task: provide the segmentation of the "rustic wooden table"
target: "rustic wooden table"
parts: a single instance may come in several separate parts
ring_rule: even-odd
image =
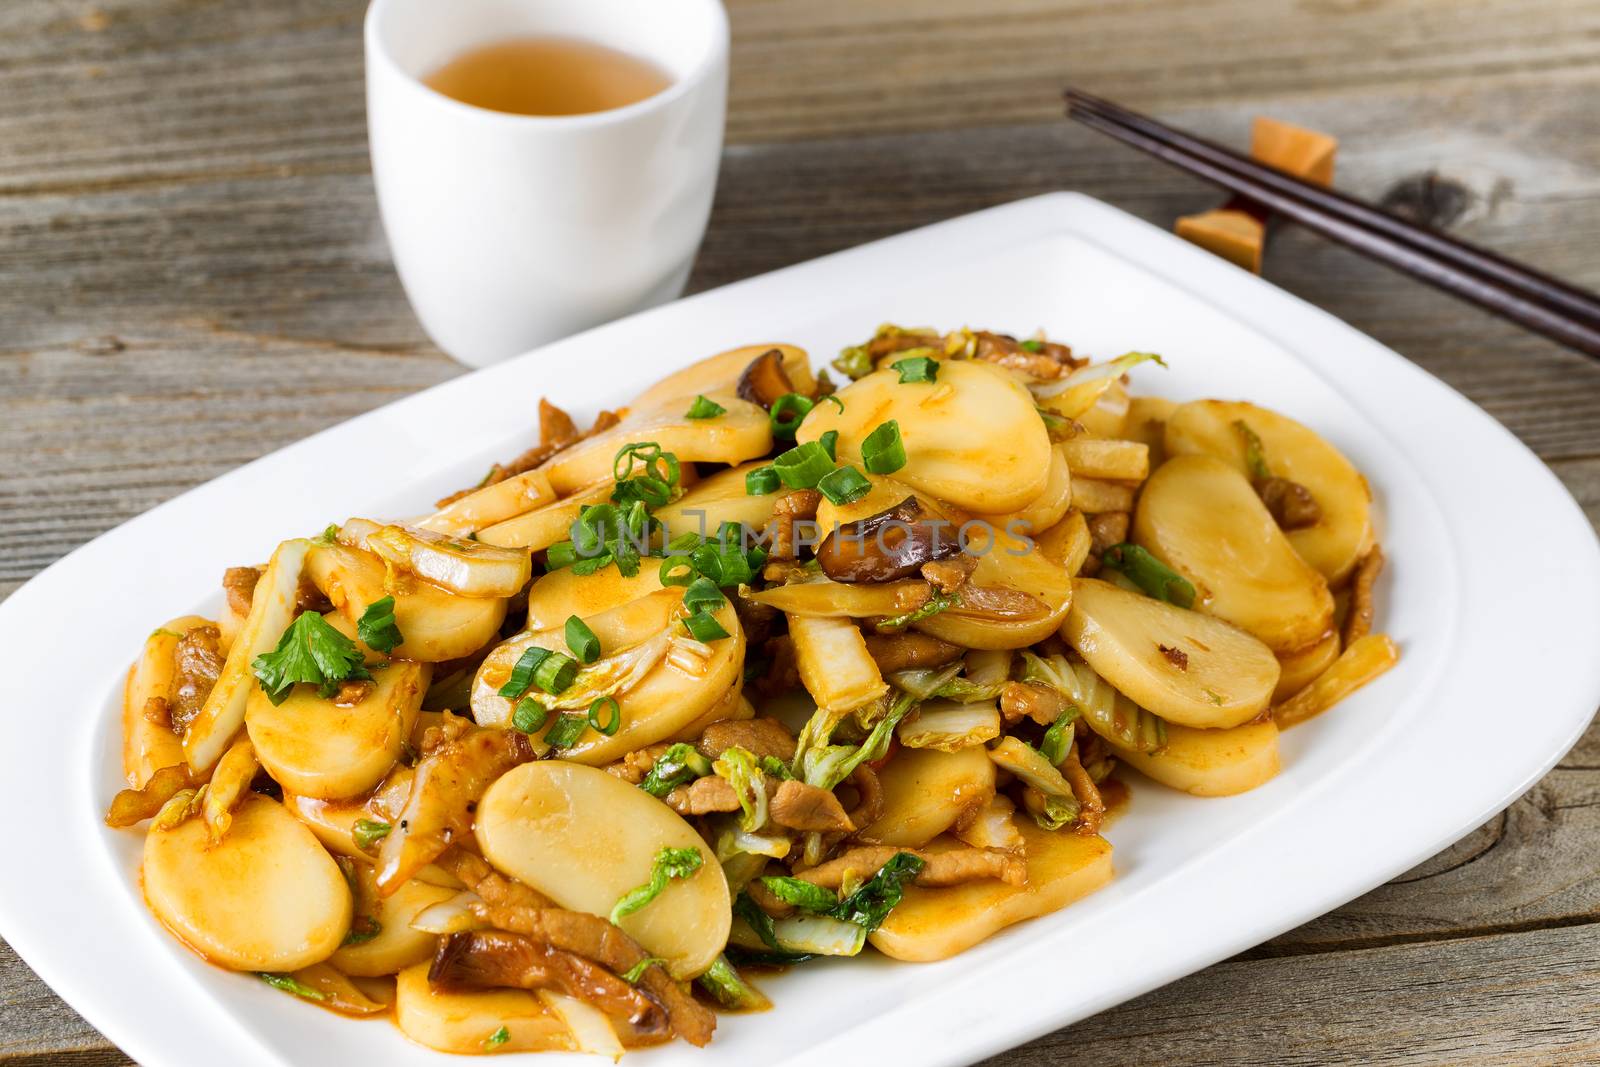
[[[363,127],[359,0],[7,0],[0,20],[0,596],[78,544],[179,492],[306,434],[462,372],[420,333],[392,272],[374,206]],[[1211,190],[1059,120],[1058,89],[1069,81],[1239,143],[1253,114],[1268,113],[1340,136],[1339,183],[1594,288],[1600,281],[1600,4],[1589,0],[1144,0],[1140,4],[1061,0],[735,0],[732,103],[721,189],[692,287],[707,288],[933,221],[1049,189],[1081,189],[1161,224],[1217,201]],[[1215,967],[991,1061],[1017,1067],[1050,1062],[1260,1064],[1600,1061],[1594,1006],[1600,985],[1600,730],[1593,730],[1558,768],[1510,808],[1439,856],[1341,909]],[[1600,517],[1600,367],[1298,232],[1285,231],[1273,242],[1266,275],[1394,347],[1484,406],[1544,458],[1596,519]],[[128,1062],[0,945],[0,1062],[105,1065]],[[1352,818],[1384,819],[1381,782],[1352,800]],[[1087,981],[1116,960],[1071,961],[1063,980]],[[1509,728],[1541,711],[1504,694]]]

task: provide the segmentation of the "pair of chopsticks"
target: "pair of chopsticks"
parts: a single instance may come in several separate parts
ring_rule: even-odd
[[[1350,196],[1302,180],[1229,149],[1075,89],[1065,91],[1068,117],[1258,204],[1280,216],[1587,355],[1600,359],[1600,296],[1443,233],[1405,220]]]

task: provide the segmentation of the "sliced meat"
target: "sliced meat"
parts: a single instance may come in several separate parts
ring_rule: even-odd
[[[1074,357],[1069,346],[1049,341],[1034,341],[1024,342],[1008,335],[974,330],[975,347],[971,358],[996,364],[1025,374],[1039,380],[1052,380],[1060,377],[1085,362]]]
[[[926,887],[945,887],[993,877],[1016,887],[1026,884],[1026,865],[1022,857],[994,850],[973,848],[958,848],[936,852],[887,846],[870,845],[857,847],[834,859],[805,871],[797,872],[797,877],[827,888],[838,889],[848,877],[868,879],[898,853],[909,852],[924,860],[925,866],[914,881],[916,885]]]
[[[252,604],[255,587],[263,573],[261,567],[229,567],[224,574],[222,583],[229,608],[233,614],[242,618],[248,614]]]
[[[801,687],[796,656],[792,640],[786,633],[768,639],[763,649],[767,664],[766,670],[749,683],[756,694],[765,697],[773,696]]]
[[[854,788],[858,798],[855,805],[848,813],[849,820],[857,827],[866,827],[877,821],[883,813],[884,805],[882,786],[874,768],[862,763],[852,773],[846,784]]]
[[[709,725],[696,743],[697,750],[708,759],[717,759],[728,747],[740,747],[752,753],[759,760],[769,756],[788,762],[795,754],[797,740],[781,722],[768,717],[757,717],[746,720],[726,720]]]
[[[175,653],[176,676],[169,716],[173,731],[181,736],[203,707],[222,670],[225,660],[220,648],[220,630],[214,624],[191,628],[179,641]]]
[[[496,928],[526,936],[595,961],[615,974],[622,974],[649,958],[641,946],[621,930],[599,916],[553,908],[502,907],[486,904],[472,904],[474,916]],[[717,1017],[698,1002],[659,965],[645,966],[637,985],[664,1007],[672,1030],[695,1046],[703,1046],[712,1038]]]
[[[901,670],[943,666],[960,658],[966,651],[963,647],[917,631],[904,631],[888,634],[868,634],[865,639],[869,653],[883,674]]]
[[[923,565],[920,571],[920,576],[946,595],[954,593],[964,585],[975,570],[977,563],[977,558],[963,553],[944,560],[936,560]]]
[[[732,784],[720,776],[710,775],[673,789],[664,799],[666,804],[679,814],[687,817],[740,811],[741,807],[738,795]]]
[[[820,492],[814,489],[796,489],[781,495],[775,503],[773,518],[769,526],[771,537],[770,558],[776,560],[791,560],[795,558],[802,541],[801,531],[796,527],[803,522],[814,522],[822,498]],[[810,532],[814,548],[815,529]]]
[[[747,645],[760,646],[771,636],[775,625],[781,616],[781,612],[772,606],[753,602],[741,596],[732,598],[736,614],[744,634]]]
[[[609,764],[605,768],[608,772],[632,785],[638,785],[646,778],[656,762],[671,746],[665,742],[630,752],[621,759]]]
[[[620,422],[620,416],[611,411],[602,411],[587,433],[579,434],[573,421],[565,412],[541,398],[540,403],[540,443],[503,464],[496,463],[479,483],[462,489],[436,501],[436,508],[444,508],[477,490],[538,467],[559,452],[578,441],[609,429]]]
[[[1079,814],[1073,828],[1079,834],[1091,836],[1099,832],[1105,812],[1105,804],[1098,787],[1082,765],[1077,748],[1073,746],[1066,760],[1060,766],[1061,772],[1071,786],[1080,806]]]
[[[437,859],[453,842],[471,838],[472,810],[490,784],[515,765],[533,760],[535,754],[526,734],[513,729],[475,728],[419,761],[407,801],[393,830],[383,840],[378,859],[377,888],[386,897],[423,867]]]
[[[808,832],[854,832],[856,827],[833,792],[795,780],[783,780],[770,797],[769,814],[772,822],[786,828]]]
[[[1370,633],[1374,617],[1374,585],[1383,568],[1385,560],[1380,547],[1375,544],[1358,564],[1352,579],[1349,606],[1342,638],[1344,647],[1349,647],[1353,642]]]
[[[430,986],[444,990],[507,988],[557,990],[593,1005],[623,1029],[631,1045],[661,1042],[671,1037],[666,1009],[643,989],[631,985],[587,957],[517,933],[489,930],[456,933],[441,939],[428,973]]]
[[[198,783],[185,763],[157,769],[141,789],[122,789],[114,797],[105,819],[107,825],[116,828],[125,828],[155,816],[172,797],[186,789],[194,788]]]
[[[1053,724],[1070,706],[1066,698],[1055,690],[1043,684],[1011,681],[1006,683],[1001,691],[999,705],[1002,716],[1008,726],[1026,718],[1047,727]]]
[[[793,780],[774,781],[770,778],[763,778],[769,796],[768,817],[773,825],[789,829],[808,832],[852,832],[856,827],[833,792]],[[741,806],[737,790],[728,780],[712,774],[676,788],[666,796],[665,801],[678,814],[688,817],[741,811]]]
[[[580,435],[576,424],[569,414],[542,396],[539,402],[540,436],[540,445],[558,447],[578,439]]]
[[[493,906],[542,908],[555,906],[551,900],[533,888],[496,870],[480,855],[464,846],[455,846],[443,853],[437,861],[440,867],[456,877],[488,904]]]
[[[1321,518],[1320,506],[1311,493],[1305,486],[1285,478],[1269,477],[1255,482],[1256,492],[1281,529],[1294,530],[1315,525]]]

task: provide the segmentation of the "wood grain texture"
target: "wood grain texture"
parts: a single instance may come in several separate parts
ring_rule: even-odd
[[[76,545],[179,492],[304,435],[461,372],[419,333],[390,267],[367,172],[360,84],[360,0],[279,0],[262,6],[205,0],[15,0],[0,6],[0,457],[0,597]],[[1339,134],[1341,188],[1423,210],[1463,235],[1595,288],[1600,274],[1600,4],[1570,0],[1199,0],[1000,0],[980,7],[956,0],[736,0],[730,140],[712,223],[691,286],[699,290],[997,203],[1059,188],[1080,188],[1160,225],[1218,199],[1208,188],[1056,119],[1058,87],[1069,79],[1209,135],[1238,142],[1258,111]],[[1600,1059],[1591,1031],[1600,894],[1600,729],[1594,727],[1560,766],[1506,812],[1394,882],[1239,957],[991,1062],[1016,1067],[1054,1063],[1370,1063],[1540,1062]],[[1593,521],[1600,521],[1600,367],[1297,231],[1275,234],[1267,276],[1398,349],[1481,404],[1551,464]],[[35,1065],[127,1063],[0,944],[0,1062]]]

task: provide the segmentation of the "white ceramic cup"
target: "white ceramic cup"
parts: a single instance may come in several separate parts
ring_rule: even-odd
[[[425,330],[439,346],[464,363],[480,367],[607,320],[676,298],[685,284],[709,215],[721,153],[728,63],[728,23],[719,0],[372,0],[364,25],[370,151],[382,219],[404,289]],[[545,117],[500,113],[460,103],[427,87],[421,79],[470,48],[525,35],[579,38],[619,49],[657,64],[673,79],[668,89],[627,107],[580,115]]]

